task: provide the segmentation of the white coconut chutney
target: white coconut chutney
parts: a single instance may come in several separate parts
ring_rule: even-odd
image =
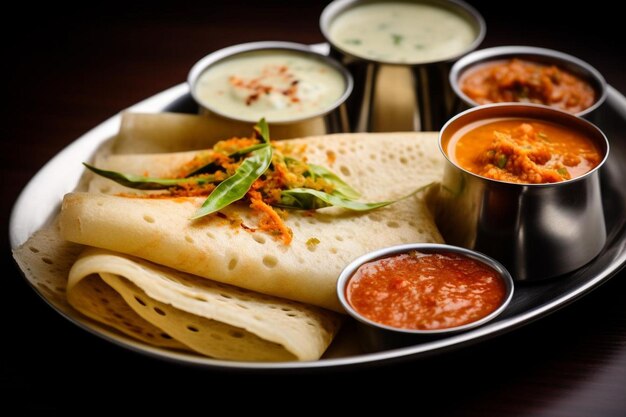
[[[338,70],[313,56],[295,51],[278,50],[252,51],[234,55],[212,65],[203,72],[194,86],[195,98],[204,106],[215,113],[238,120],[255,122],[264,117],[270,122],[287,122],[300,120],[319,115],[333,108],[344,93],[347,86],[343,76]]]
[[[328,36],[333,44],[351,54],[362,58],[391,63],[417,63],[439,61],[454,57],[464,52],[473,42],[478,34],[473,25],[466,19],[449,9],[432,4],[415,2],[374,2],[355,6],[338,15],[330,25]]]

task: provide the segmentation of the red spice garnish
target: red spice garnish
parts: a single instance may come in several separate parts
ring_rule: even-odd
[[[259,96],[259,94],[257,93],[249,95],[246,99],[246,105],[249,106],[255,101],[258,100]]]
[[[256,232],[256,229],[248,226],[246,225],[242,222],[241,224],[240,222],[240,226],[245,230],[253,233]]]
[[[297,103],[301,100],[297,97],[299,80],[294,79],[294,75],[290,72],[288,66],[268,66],[263,69],[260,76],[252,79],[246,80],[234,75],[229,77],[229,82],[233,87],[246,90],[250,92],[245,99],[245,103],[248,107],[258,101],[261,95],[267,95],[273,92],[276,92],[289,98],[291,103]],[[281,85],[288,84],[287,88],[281,88],[271,83],[276,84],[276,77]]]

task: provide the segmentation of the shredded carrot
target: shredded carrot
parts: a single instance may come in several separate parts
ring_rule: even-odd
[[[235,76],[230,76],[228,81],[237,91],[242,92],[247,95],[245,102],[247,106],[254,104],[262,96],[272,93],[282,94],[292,102],[296,103],[300,101],[298,94],[299,81],[287,66],[268,65],[264,67],[261,75],[257,77],[246,79]],[[277,78],[286,86],[277,87],[267,81]]]
[[[327,160],[329,165],[332,166],[336,160],[336,155],[334,151],[329,150],[326,152]]]
[[[238,150],[252,146],[259,142],[257,139],[252,137],[248,138],[239,138],[235,137],[230,139],[220,141],[216,143],[213,149],[216,152],[221,152],[225,154],[229,154]]]
[[[275,151],[271,167],[259,178],[252,185],[246,196],[250,208],[259,214],[258,224],[253,227],[244,224],[239,217],[227,218],[223,213],[217,212],[216,217],[226,219],[231,226],[253,233],[259,231],[268,233],[286,245],[291,243],[293,234],[291,229],[284,223],[287,213],[273,206],[281,202],[282,190],[303,187],[332,193],[334,185],[323,178],[309,174],[309,167],[303,154],[307,148],[306,144],[272,143]],[[215,170],[209,174],[201,174],[192,176],[198,180],[204,175],[209,182],[200,185],[195,181],[183,182],[160,192],[137,194],[124,193],[118,195],[127,197],[160,199],[165,198],[183,201],[190,197],[206,197],[223,181],[232,176],[241,165],[243,158],[230,158],[228,155],[261,142],[256,132],[255,137],[245,138],[235,137],[217,142],[212,149],[200,151],[191,159],[175,169],[172,178],[184,178],[199,168],[211,163],[215,163]],[[331,165],[337,156],[329,150],[325,155]],[[292,83],[285,93],[290,96],[295,90],[298,83]],[[231,80],[238,83],[242,80]]]
[[[259,222],[259,229],[266,231],[279,237],[285,245],[289,245],[292,240],[292,230],[286,226],[282,219],[278,214],[271,206],[264,202],[260,192],[252,189],[247,194],[251,202],[250,207],[262,213],[263,215]]]

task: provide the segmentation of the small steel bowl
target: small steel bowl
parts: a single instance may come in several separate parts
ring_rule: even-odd
[[[596,100],[593,105],[575,115],[588,117],[596,114],[595,110],[603,104],[607,96],[607,84],[601,73],[589,64],[571,55],[550,49],[525,46],[502,46],[474,51],[460,59],[453,65],[449,75],[449,82],[458,100],[456,110],[460,111],[480,105],[465,94],[460,87],[460,83],[464,76],[476,68],[490,62],[505,61],[516,58],[544,65],[553,65],[570,73],[589,83],[596,93]]]
[[[359,337],[362,347],[367,351],[373,352],[411,345],[449,336],[481,326],[497,317],[505,310],[513,297],[514,287],[513,279],[504,266],[497,261],[481,253],[460,247],[443,244],[425,243],[415,243],[394,246],[381,249],[368,253],[356,259],[346,266],[341,273],[337,282],[337,295],[342,306],[348,314],[357,320]],[[459,254],[478,261],[494,269],[500,276],[505,286],[505,296],[501,305],[495,310],[483,318],[463,325],[449,328],[430,330],[419,330],[398,328],[381,324],[364,317],[351,306],[346,297],[346,289],[349,281],[362,264],[395,255],[406,253],[412,251],[417,251],[425,253],[452,253]]]
[[[453,62],[479,46],[486,34],[486,24],[480,13],[470,5],[460,0],[403,0],[407,2],[431,5],[449,10],[465,19],[474,29],[475,37],[472,43],[462,52],[444,59],[433,61],[406,62],[379,61],[357,56],[335,45],[330,34],[330,29],[336,18],[346,11],[364,4],[385,2],[380,0],[335,0],[328,4],[320,16],[320,29],[330,46],[330,54],[347,67],[355,79],[354,92],[347,101],[348,115],[352,131],[361,132],[410,130],[437,131],[456,112],[454,106],[454,94],[449,85],[448,76]],[[402,96],[402,107],[394,107],[395,103],[399,102],[398,93]],[[391,108],[394,114],[392,119],[389,114]]]
[[[441,232],[446,242],[479,251],[493,257],[503,263],[516,281],[532,281],[555,277],[575,270],[586,264],[599,254],[606,241],[606,230],[602,203],[599,171],[607,159],[609,152],[609,142],[601,130],[588,121],[569,113],[542,105],[511,103],[502,103],[475,107],[464,112],[451,119],[440,132],[439,147],[446,160],[436,217]],[[459,166],[448,156],[445,145],[454,134],[472,124],[487,120],[501,118],[527,118],[550,122],[577,130],[595,143],[603,158],[596,167],[582,176],[560,182],[539,184],[526,184],[505,182],[479,176]]]
[[[345,87],[341,96],[331,105],[315,113],[309,114],[304,117],[282,121],[273,121],[268,117],[268,123],[272,129],[272,139],[282,139],[312,135],[349,132],[349,128],[344,106],[344,102],[351,94],[353,87],[353,79],[350,73],[341,64],[331,57],[315,52],[310,46],[296,43],[276,41],[263,41],[235,45],[218,50],[202,58],[193,66],[188,75],[188,83],[191,95],[200,107],[200,112],[209,117],[217,124],[227,124],[233,128],[233,134],[247,134],[256,121],[236,117],[224,113],[219,110],[206,105],[196,92],[196,85],[201,75],[212,66],[229,58],[245,54],[264,51],[288,51],[292,53],[299,54],[321,62],[338,71],[343,78]]]

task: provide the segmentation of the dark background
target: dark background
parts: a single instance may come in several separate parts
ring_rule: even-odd
[[[261,410],[282,409],[286,401],[298,401],[306,411],[317,405],[332,412],[328,398],[363,404],[403,405],[419,414],[430,408],[441,415],[512,416],[601,416],[626,415],[626,274],[622,273],[586,297],[551,316],[496,339],[454,352],[403,364],[346,372],[266,375],[211,372],[172,365],[118,348],[82,331],[51,310],[25,283],[11,258],[7,235],[10,210],[21,189],[46,161],[93,126],[138,101],[185,80],[188,70],[199,58],[216,49],[236,43],[259,40],[287,40],[305,43],[323,42],[317,21],[326,1],[223,1],[123,4],[119,2],[91,3],[76,7],[17,4],[14,11],[4,13],[3,38],[7,58],[3,64],[5,100],[1,137],[4,151],[0,153],[3,281],[0,301],[2,326],[0,364],[0,384],[9,387],[0,394],[0,409],[14,403],[25,408],[70,408],[77,397],[94,407],[114,406],[116,397],[163,408],[192,405],[215,404],[229,394],[238,395],[233,412],[251,405]],[[586,2],[582,9],[569,2],[529,1],[521,2],[470,1],[487,21],[487,37],[481,47],[518,44],[548,47],[572,54],[594,65],[615,88],[626,94],[624,21],[609,1]],[[361,395],[346,395],[347,388],[356,388]],[[251,397],[263,393],[263,402],[250,401]]]

